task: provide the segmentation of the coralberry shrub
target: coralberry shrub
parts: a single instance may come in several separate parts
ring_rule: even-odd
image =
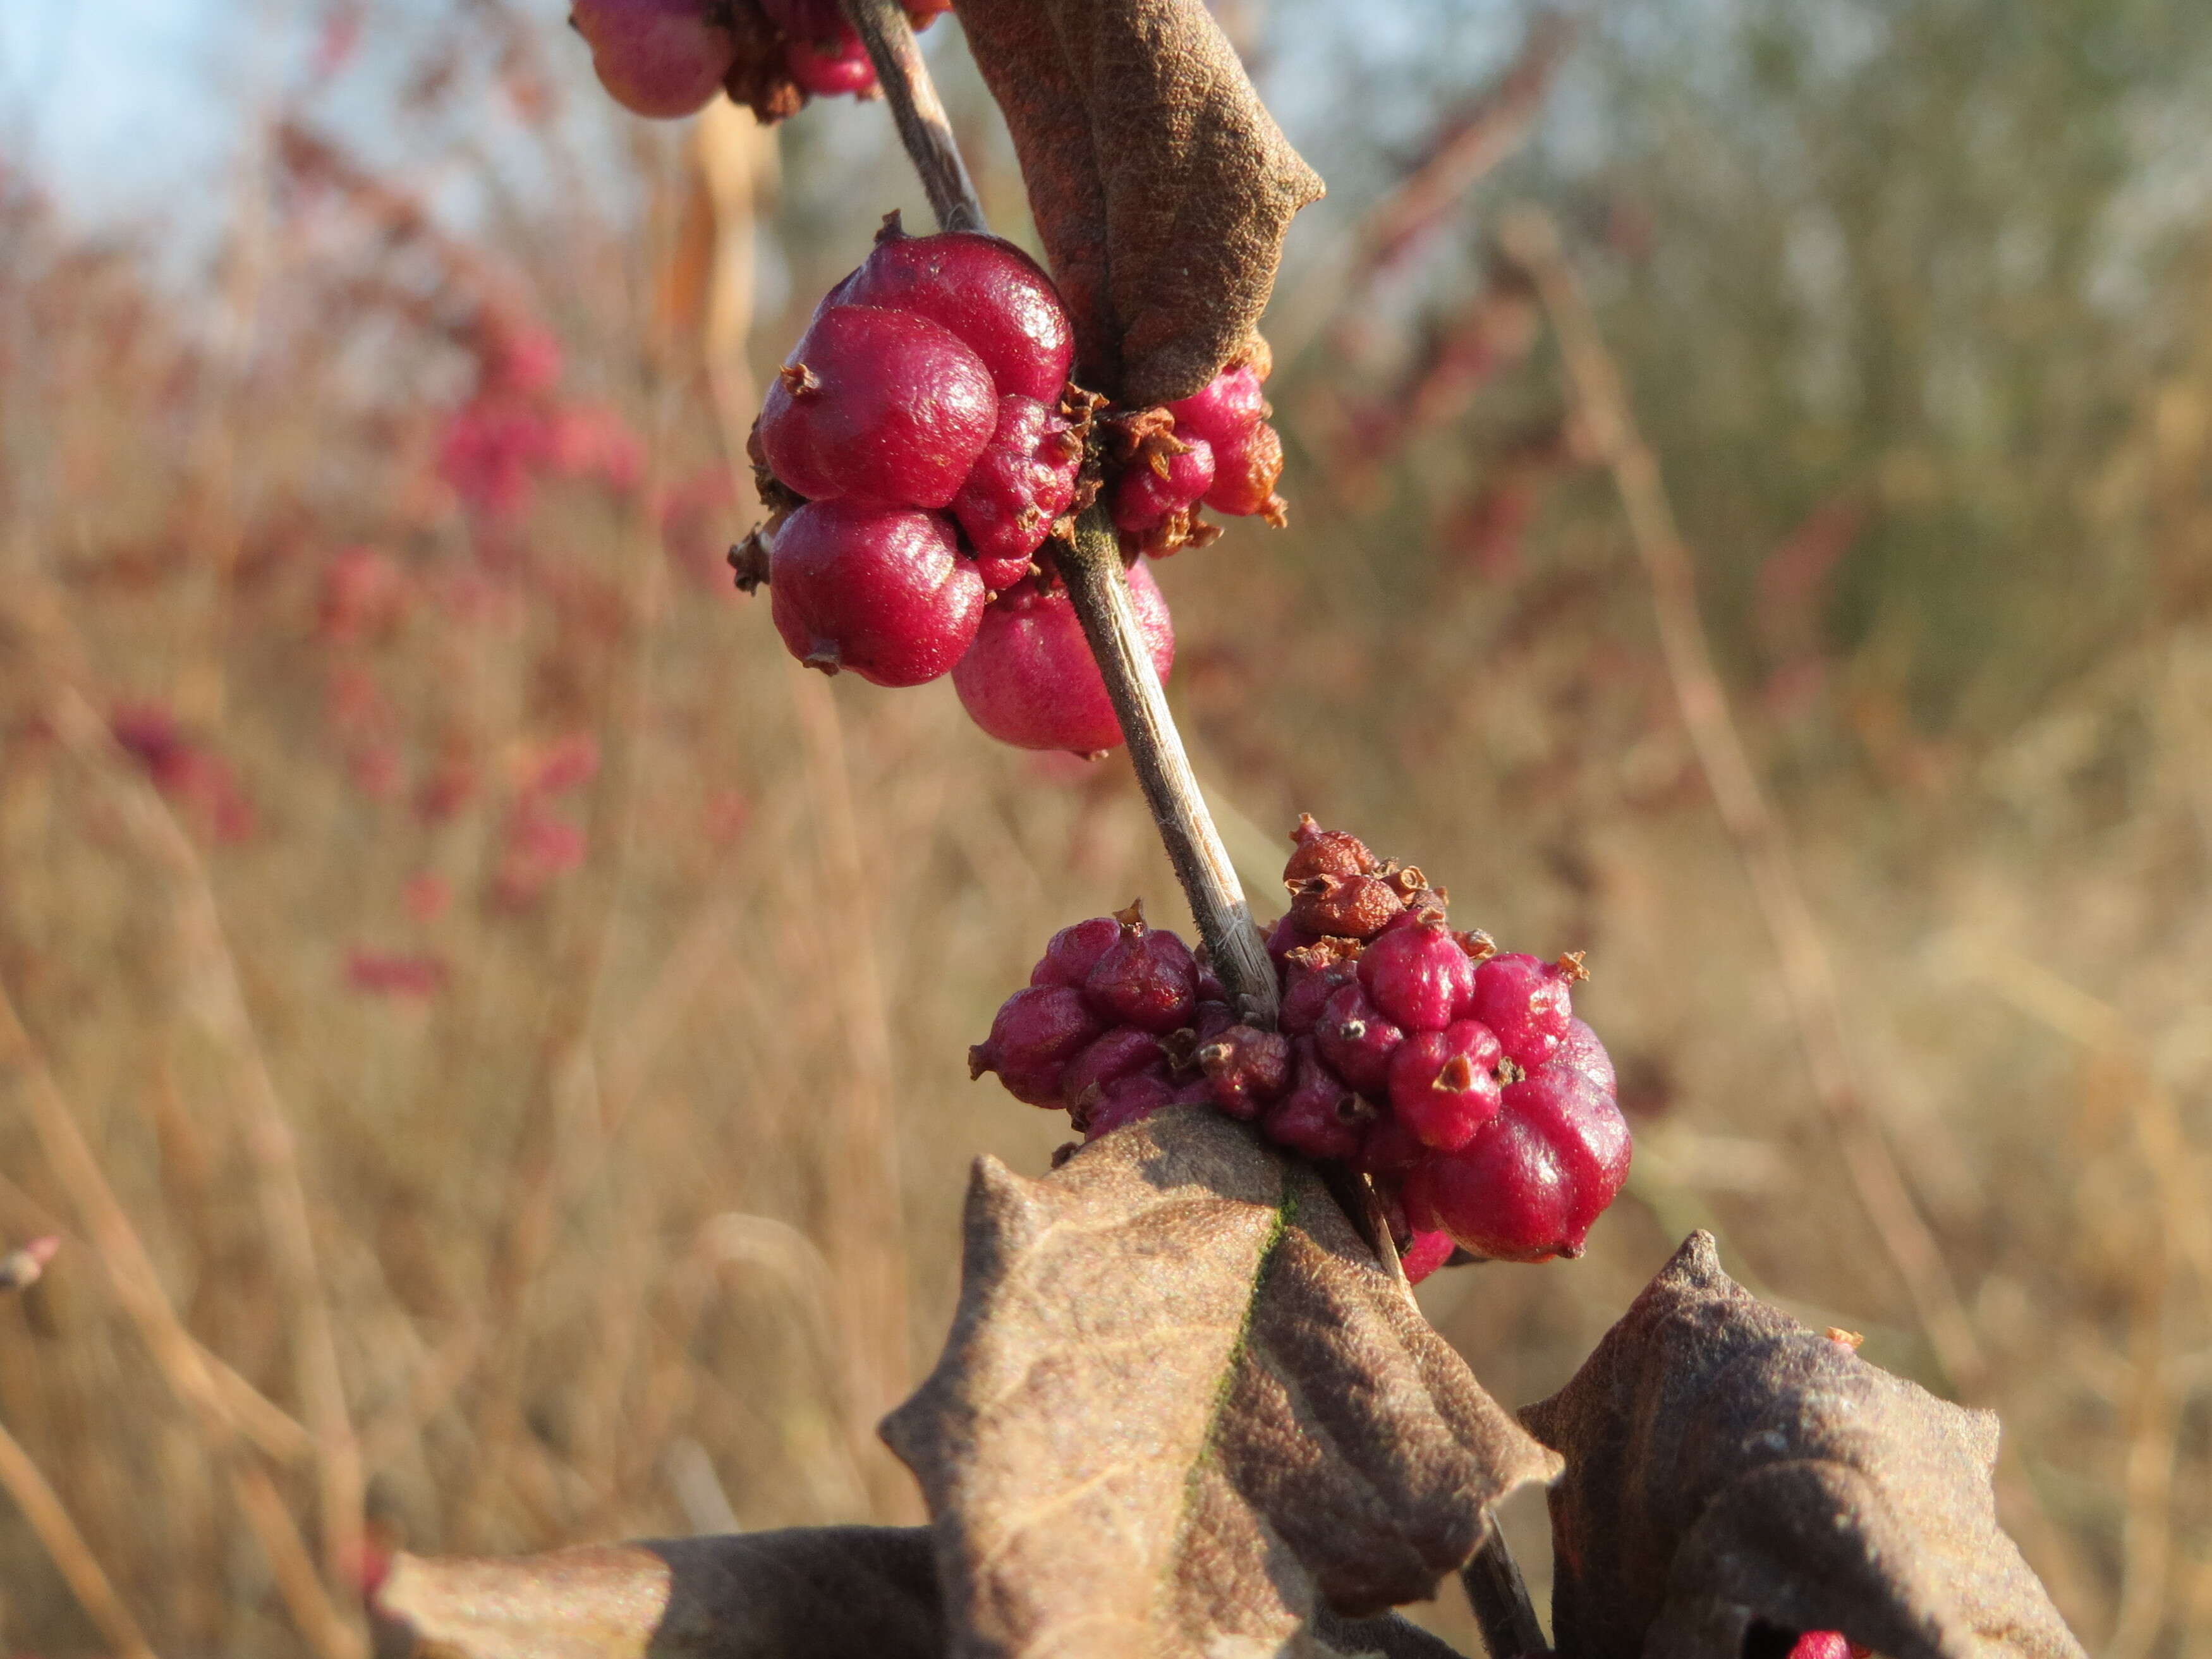
[[[1172,621],[1156,583],[1134,561],[1212,539],[1200,507],[1280,520],[1279,453],[1261,392],[1265,349],[1255,345],[1189,399],[1140,411],[1115,411],[1071,382],[1074,331],[1050,279],[1018,248],[982,234],[907,236],[892,217],[866,261],[829,291],[769,389],[750,443],[761,491],[775,516],[737,557],[744,585],[768,581],[775,626],[795,658],[829,672],[848,669],[887,687],[917,684],[951,672],[963,708],[990,735],[1020,747],[1096,753],[1121,741],[1118,720],[1050,550],[1073,535],[1073,514],[1108,490],[1137,615],[1156,672],[1164,679],[1174,660]]]
[[[994,1072],[1020,1100],[1066,1111],[1091,1139],[1173,1104],[1205,1105],[1256,1124],[1277,1145],[1371,1176],[1392,1214],[1409,1278],[1423,1278],[1459,1248],[1481,1257],[1523,1261],[1580,1255],[1591,1224],[1622,1188],[1632,1151],[1611,1063],[1595,1034],[1572,1013],[1571,987],[1587,976],[1578,953],[1553,960],[1498,952],[1489,935],[1450,926],[1447,896],[1414,867],[1377,860],[1358,839],[1303,819],[1284,876],[1292,902],[1267,939],[1282,995],[1277,1030],[1242,1023],[1208,966],[1172,933],[1146,927],[1139,907],[1064,928],[970,1054],[971,1073]]]

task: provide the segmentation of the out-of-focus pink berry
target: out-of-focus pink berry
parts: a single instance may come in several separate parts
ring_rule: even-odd
[[[717,93],[736,56],[735,43],[729,33],[709,21],[705,0],[574,0],[569,20],[592,46],[594,71],[607,92],[628,110],[649,118],[673,119],[702,109]]]
[[[1032,580],[1004,593],[986,610],[973,645],[952,673],[962,705],[979,726],[994,737],[1018,747],[1096,754],[1122,741],[1118,721],[1072,603],[1063,589],[1042,589]],[[1175,641],[1166,605],[1148,571],[1140,564],[1127,572],[1131,599],[1157,673],[1164,682],[1172,666]]]
[[[864,97],[876,90],[878,82],[874,69],[859,37],[848,29],[842,36],[822,42],[794,38],[786,43],[785,64],[793,81],[809,93],[824,96],[848,94]]]
[[[914,685],[938,678],[958,663],[975,639],[983,613],[985,592],[972,561],[960,556],[949,524],[939,514],[859,507],[842,501],[810,502],[790,514],[775,538],[770,559],[771,611],[775,625],[794,658],[831,672],[847,668],[882,686]]]

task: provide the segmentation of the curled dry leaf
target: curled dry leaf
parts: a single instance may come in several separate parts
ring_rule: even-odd
[[[1563,1390],[1522,1413],[1530,1429],[1567,1458],[1567,1472],[1550,1493],[1555,1547],[1554,1623],[1558,1650],[1567,1659],[1736,1659],[1754,1622],[1792,1631],[1834,1630],[1891,1659],[2081,1659],[2081,1650],[1996,1518],[1990,1480],[1999,1432],[1994,1414],[1958,1407],[1860,1359],[1849,1346],[1809,1331],[1736,1285],[1721,1269],[1711,1234],[1692,1235]]]
[[[918,1528],[842,1527],[590,1547],[504,1559],[398,1558],[377,1596],[377,1609],[423,1659],[935,1659],[944,1650],[927,1534]]]
[[[884,1424],[884,1437],[920,1477],[933,1519],[950,1651],[958,1655],[1152,1656],[1324,1653],[1334,1638],[1309,1626],[1319,1601],[1354,1616],[1431,1595],[1438,1577],[1466,1562],[1481,1535],[1485,1505],[1558,1466],[1487,1395],[1375,1259],[1313,1172],[1262,1146],[1248,1128],[1208,1109],[1176,1109],[1099,1139],[1039,1181],[979,1159],[967,1202],[962,1296],[945,1353],[930,1379]]]
[[[1258,98],[1233,50],[1200,0],[956,0],[976,62],[1007,119],[1048,259],[1077,325],[1079,381],[1134,408],[1192,396],[1249,342],[1272,290],[1285,229],[1295,211],[1322,195],[1322,180],[1296,154]]]

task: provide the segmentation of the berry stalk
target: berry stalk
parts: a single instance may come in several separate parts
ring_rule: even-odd
[[[1244,1023],[1272,1030],[1277,1015],[1278,984],[1224,844],[1201,795],[1133,611],[1110,512],[1096,504],[1078,517],[1073,550],[1060,550],[1058,563],[1110,697],[1143,792],[1215,969]]]
[[[940,230],[983,232],[988,228],[980,201],[923,60],[908,16],[896,0],[840,0],[842,10],[863,43],[892,113],[902,145],[915,167]]]

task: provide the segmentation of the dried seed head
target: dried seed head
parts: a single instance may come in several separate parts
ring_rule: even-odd
[[[1585,982],[1590,976],[1585,963],[1586,952],[1578,951],[1563,953],[1553,965],[1559,976],[1571,983]]]

